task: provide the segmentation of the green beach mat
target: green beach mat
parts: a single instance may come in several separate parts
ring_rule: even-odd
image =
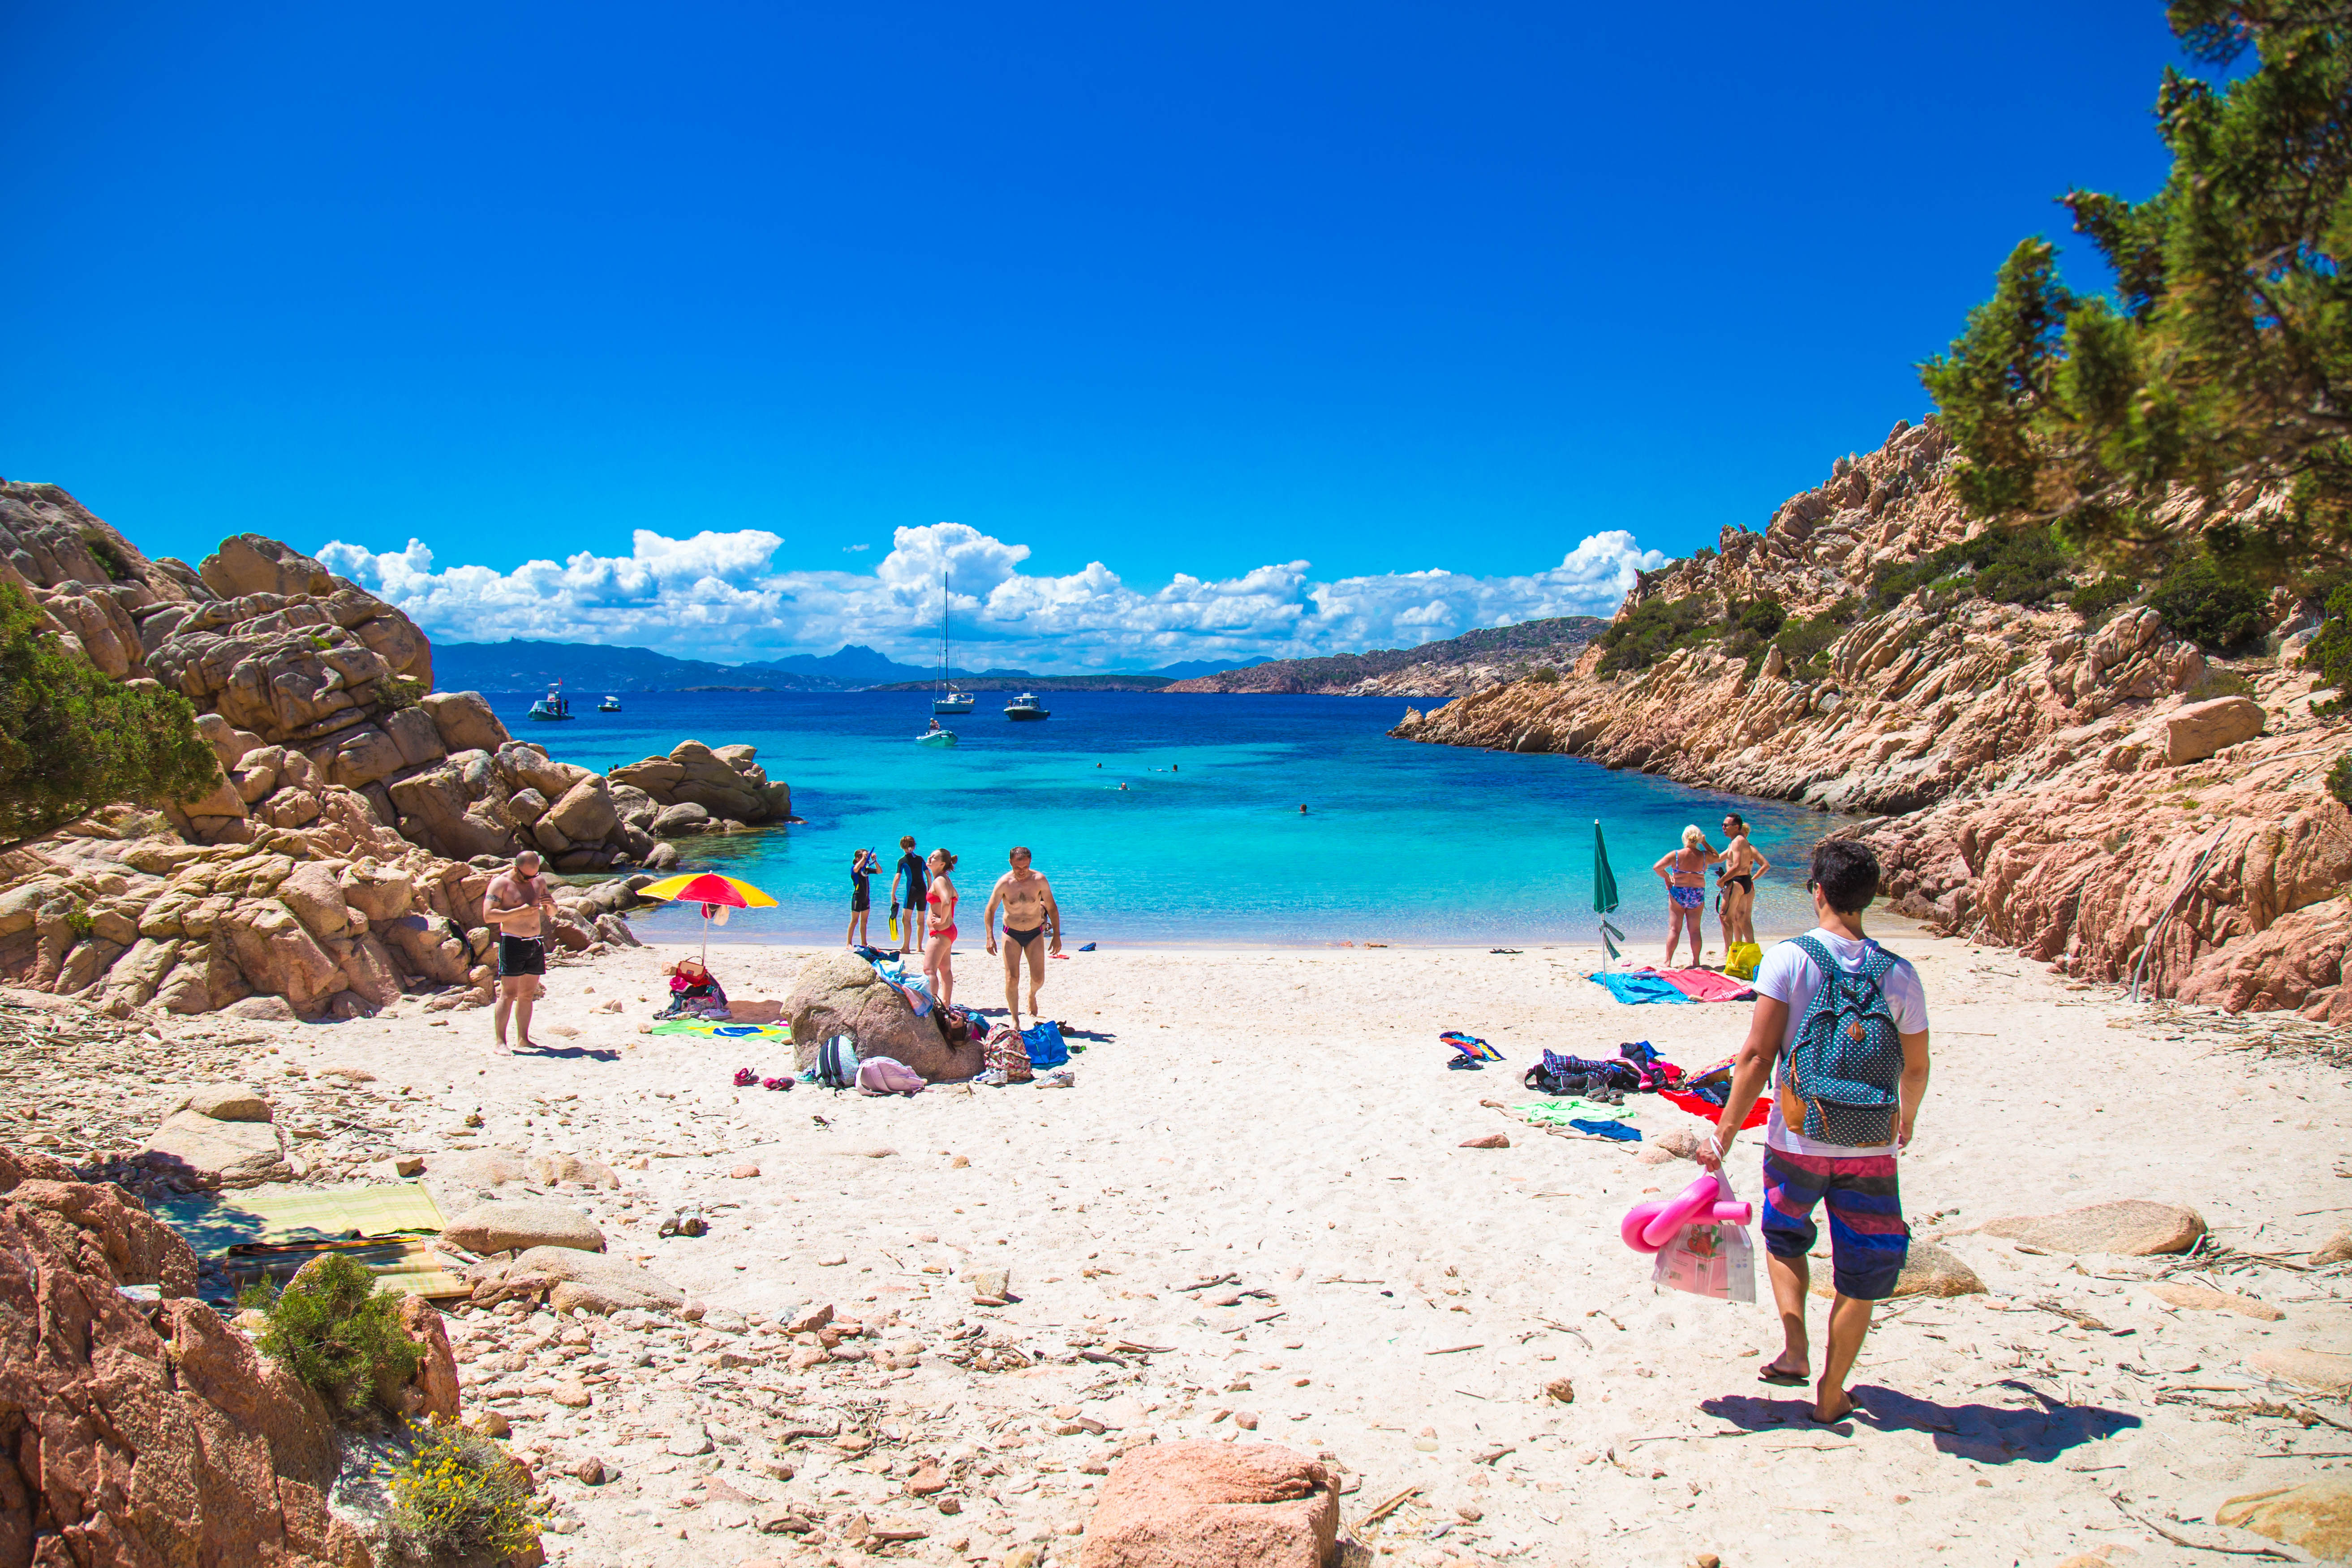
[[[285,1184],[154,1201],[150,1206],[153,1215],[179,1233],[199,1255],[217,1255],[241,1245],[309,1242],[339,1238],[355,1230],[362,1237],[394,1237],[402,1233],[438,1234],[445,1224],[439,1209],[420,1183],[403,1183],[363,1186],[319,1187]]]
[[[791,1040],[793,1031],[787,1026],[717,1021],[679,1019],[656,1025],[646,1032],[652,1035],[684,1035],[727,1039],[743,1038],[751,1039]]]
[[[1608,1120],[1631,1121],[1638,1116],[1638,1110],[1633,1108],[1598,1104],[1573,1097],[1535,1100],[1512,1108],[1526,1121],[1535,1125],[1565,1127],[1572,1120]]]

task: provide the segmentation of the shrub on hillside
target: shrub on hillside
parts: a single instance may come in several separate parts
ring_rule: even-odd
[[[2176,634],[2210,651],[2223,654],[2244,651],[2261,642],[2269,626],[2267,595],[2251,582],[2223,572],[2209,555],[2200,553],[2172,563],[2147,601]]]
[[[2068,597],[2069,606],[2086,620],[2097,620],[2133,598],[2139,590],[2139,581],[2126,574],[2108,574],[2093,583],[2075,588]]]
[[[1637,606],[1632,615],[1613,624],[1601,638],[1605,652],[1598,667],[1601,674],[1636,671],[1648,668],[1675,649],[1720,636],[1723,629],[1706,597],[1694,595],[1674,600],[1648,599]]]
[[[2326,787],[2329,794],[2347,806],[2352,806],[2352,752],[2347,752],[2335,763],[2326,778]]]
[[[1997,602],[2027,605],[2042,603],[2065,586],[2072,564],[2050,527],[2037,525],[1991,528],[1910,562],[1882,566],[1873,576],[1869,596],[1874,608],[1885,611],[1917,588],[1942,584]]]
[[[36,605],[16,587],[0,584],[0,843],[34,837],[115,801],[151,805],[205,794],[219,776],[215,754],[195,730],[194,710],[184,697],[153,686],[119,683],[60,645]]]
[[[286,1364],[333,1409],[351,1418],[369,1415],[380,1386],[405,1385],[425,1353],[398,1323],[398,1293],[376,1290],[374,1279],[362,1264],[331,1253],[306,1265],[280,1292],[261,1288],[249,1304],[262,1307],[268,1323],[257,1343],[261,1352]]]
[[[1861,600],[1850,595],[1820,615],[1788,622],[1769,645],[1780,649],[1789,675],[1818,679],[1830,673],[1822,657],[1860,612]],[[1760,650],[1751,660],[1751,668],[1761,661]]]

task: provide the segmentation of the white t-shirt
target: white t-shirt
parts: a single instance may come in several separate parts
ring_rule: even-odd
[[[1753,983],[1758,994],[1788,1004],[1789,1016],[1782,1043],[1783,1052],[1801,1025],[1822,979],[1813,962],[1794,941],[1784,941],[1772,947],[1763,959]],[[1881,985],[1898,1033],[1909,1035],[1927,1030],[1927,1016],[1923,984],[1910,962],[1896,957]],[[1787,1127],[1780,1112],[1777,1091],[1767,1126],[1767,1146],[1800,1153],[1838,1158],[1895,1153],[1896,1144],[1853,1148],[1810,1139]],[[1817,927],[1810,932],[1848,973],[1858,970],[1866,950],[1878,945],[1867,937],[1858,942]]]

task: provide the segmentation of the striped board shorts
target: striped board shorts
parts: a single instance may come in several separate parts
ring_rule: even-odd
[[[1761,1226],[1768,1252],[1781,1258],[1802,1258],[1811,1251],[1820,1234],[1811,1211],[1825,1200],[1829,1215],[1835,1289],[1840,1296],[1876,1301],[1891,1296],[1907,1257],[1909,1228],[1902,1217],[1895,1155],[1829,1157],[1803,1154],[1768,1146],[1762,1158],[1766,1194]]]

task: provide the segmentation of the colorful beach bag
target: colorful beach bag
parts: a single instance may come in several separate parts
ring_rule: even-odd
[[[1066,1065],[1070,1055],[1056,1021],[1043,1020],[1020,1033],[1029,1065],[1034,1068],[1050,1068]]]
[[[857,1083],[859,1063],[854,1037],[845,1034],[828,1037],[820,1043],[815,1068],[815,1081],[823,1087],[837,1089],[850,1089]]]
[[[1761,962],[1762,951],[1759,944],[1752,942],[1737,942],[1729,946],[1724,973],[1731,978],[1752,983]]]
[[[1007,1025],[998,1025],[992,1029],[983,1045],[983,1068],[988,1071],[1003,1073],[1007,1083],[1025,1083],[1033,1080],[1032,1066],[1022,1034]]]

